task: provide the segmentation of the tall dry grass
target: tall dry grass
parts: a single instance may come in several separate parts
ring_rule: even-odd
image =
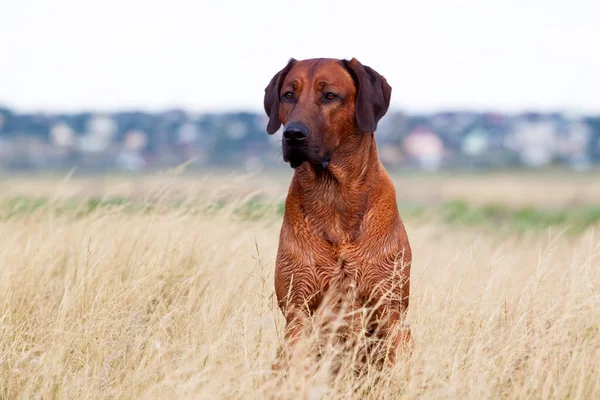
[[[460,200],[465,200],[475,205],[500,204],[511,207],[534,206],[556,208],[565,208],[583,205],[594,205],[600,203],[600,182],[597,172],[579,173],[556,172],[552,173],[517,171],[513,172],[493,172],[477,174],[454,173],[432,174],[414,173],[392,174],[399,200],[432,203]],[[47,195],[60,196],[115,195],[136,196],[140,193],[166,186],[172,191],[184,192],[189,195],[201,195],[227,192],[240,195],[253,192],[260,188],[261,193],[280,200],[285,195],[292,175],[291,168],[278,171],[270,171],[260,175],[244,175],[216,170],[204,174],[200,177],[196,175],[181,176],[175,170],[162,175],[142,175],[134,179],[126,176],[90,177],[73,176],[63,182],[57,191],[57,178],[52,176],[0,176],[0,193],[7,195]],[[176,182],[171,179],[172,175],[177,175]]]
[[[129,210],[119,205],[100,207],[89,213],[56,212],[53,203],[30,213],[17,214],[0,220],[0,398],[161,398],[245,398],[327,399],[332,398],[570,398],[591,399],[600,397],[600,241],[592,229],[579,237],[566,237],[551,229],[546,235],[490,236],[438,224],[406,221],[414,256],[409,320],[414,340],[412,356],[383,373],[374,369],[361,378],[350,372],[332,378],[320,365],[293,370],[287,375],[270,371],[281,339],[283,320],[273,300],[273,271],[280,221],[275,214],[251,221],[233,213],[234,204],[208,212],[191,201],[177,207],[165,204],[146,211]],[[241,202],[253,193],[236,193],[231,182],[203,187],[201,181],[184,185],[157,181],[151,194],[137,193],[138,201],[167,198],[171,191],[212,199],[234,194]],[[63,186],[54,182],[55,198],[59,197]]]

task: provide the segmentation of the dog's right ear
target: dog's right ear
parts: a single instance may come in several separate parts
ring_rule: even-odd
[[[280,91],[285,77],[296,62],[295,58],[291,58],[286,66],[282,70],[275,74],[268,85],[265,89],[264,102],[264,108],[269,120],[267,127],[267,132],[272,135],[278,130],[281,124],[279,117],[279,111]]]

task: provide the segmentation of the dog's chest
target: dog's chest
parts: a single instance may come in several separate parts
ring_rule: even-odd
[[[364,260],[362,260],[352,251],[345,246],[334,250],[332,259],[328,265],[317,266],[320,270],[323,279],[323,284],[324,288],[336,287],[340,289],[346,289],[358,286],[362,277],[365,266]]]
[[[340,253],[344,252],[343,248],[356,241],[361,231],[363,212],[359,211],[364,202],[362,198],[355,204],[338,203],[328,192],[329,196],[323,196],[319,202],[315,202],[309,206],[304,206],[304,210],[305,214],[304,219],[307,227],[311,234],[317,238],[322,238],[325,240]]]

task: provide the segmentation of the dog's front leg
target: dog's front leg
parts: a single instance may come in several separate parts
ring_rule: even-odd
[[[411,331],[409,326],[406,322],[406,313],[399,304],[394,304],[390,307],[381,307],[376,314],[377,316],[377,336],[382,340],[385,347],[384,357],[389,364],[395,364],[398,359],[403,354],[410,354],[411,340]]]
[[[284,345],[280,348],[277,359],[274,365],[274,369],[281,369],[282,363],[286,364],[299,353],[301,353],[300,349],[298,348],[302,338],[306,337],[309,330],[309,317],[306,311],[299,307],[289,306],[284,312],[286,323],[284,337]]]

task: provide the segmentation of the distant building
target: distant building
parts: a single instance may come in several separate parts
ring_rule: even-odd
[[[117,129],[117,125],[111,117],[101,115],[97,115],[90,118],[87,123],[87,132],[83,135],[78,137],[76,143],[77,149],[83,153],[88,153],[92,154],[97,153],[102,153],[107,151],[111,145],[118,131]]]
[[[96,135],[87,134],[82,136],[77,137],[76,144],[76,149],[82,153],[99,153],[103,152],[107,150],[109,146],[109,142],[104,138]]]
[[[117,167],[133,171],[149,168],[163,169],[191,161],[190,169],[206,165],[239,167],[253,173],[272,166],[282,167],[281,150],[281,128],[273,135],[266,134],[267,116],[263,113],[238,112],[234,113],[193,113],[176,109],[159,112],[127,111],[106,114],[85,112],[72,114],[18,113],[0,106],[0,169],[44,169],[77,167],[84,171]],[[445,167],[491,168],[512,165],[543,167],[553,162],[578,170],[585,170],[595,163],[600,163],[600,115],[584,116],[569,112],[540,113],[530,112],[514,115],[489,112],[454,111],[407,115],[400,111],[391,110],[380,122],[375,135],[381,160],[388,166],[411,165],[421,169],[435,170]]]
[[[390,166],[394,166],[402,164],[405,160],[404,154],[399,146],[388,144],[382,144],[378,149],[380,158],[383,163]]]
[[[199,137],[199,131],[196,125],[190,122],[186,122],[178,130],[178,143],[184,145],[193,143],[197,141]]]
[[[76,139],[76,134],[74,130],[67,124],[63,122],[59,122],[50,127],[50,142],[55,146],[63,148],[70,148],[74,147]]]
[[[240,121],[234,121],[227,124],[226,129],[226,133],[229,138],[233,140],[241,140],[247,135],[248,131],[248,126]]]
[[[144,132],[137,129],[132,130],[128,131],[124,134],[124,146],[126,150],[135,152],[139,152],[146,148],[148,141],[148,135]]]
[[[119,154],[116,161],[118,166],[122,169],[129,171],[139,171],[143,170],[146,166],[146,161],[139,152],[130,150],[124,149]]]
[[[592,133],[590,127],[582,121],[577,120],[569,122],[566,133],[560,146],[561,152],[567,160],[567,163],[572,169],[580,171],[589,169],[591,166],[591,148]]]
[[[535,167],[542,167],[550,164],[557,153],[559,138],[557,130],[553,121],[535,117],[535,120],[523,119],[517,121],[514,126],[513,131],[506,139],[506,147],[516,152],[519,156],[522,163],[528,166]]]
[[[486,128],[476,127],[467,133],[464,138],[461,145],[461,152],[465,155],[471,157],[480,157],[484,155],[489,149],[490,145],[490,133]]]
[[[113,139],[117,132],[117,126],[115,122],[111,117],[102,115],[96,115],[89,119],[87,125],[87,130],[89,135],[97,136],[105,139],[109,141]]]
[[[407,155],[416,165],[422,169],[432,171],[438,170],[441,166],[444,155],[444,145],[441,139],[430,129],[423,127],[417,127],[409,132],[403,143],[403,147],[404,151]]]

